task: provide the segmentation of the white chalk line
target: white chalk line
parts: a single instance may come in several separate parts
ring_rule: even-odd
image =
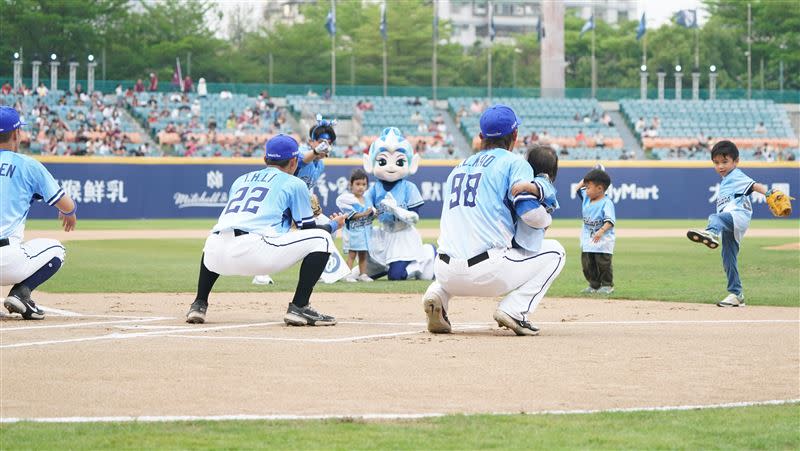
[[[124,324],[129,324],[133,323],[158,321],[175,319],[168,317],[151,317],[153,318],[133,319],[106,321],[96,321],[80,323],[74,323],[58,324],[34,326],[6,327],[0,328],[0,332],[8,332],[28,330],[47,329],[64,329],[81,328],[101,325]],[[176,327],[174,326],[164,326],[167,327]]]
[[[20,348],[38,346],[96,341],[113,340],[120,340],[136,338],[156,336],[184,332],[183,325],[176,328],[146,332],[126,333],[113,333],[96,336],[57,340],[51,340],[0,345],[0,349]],[[241,324],[233,325],[197,328],[194,332],[201,332],[233,329],[266,326],[284,323],[280,322],[267,322],[265,323]]]
[[[0,423],[34,422],[39,423],[96,423],[119,422],[167,422],[190,421],[302,421],[325,420],[344,420],[353,419],[370,421],[391,420],[414,420],[443,417],[448,415],[471,416],[489,415],[494,416],[535,415],[578,415],[610,413],[662,412],[700,410],[795,404],[800,403],[800,399],[787,399],[781,400],[748,401],[700,405],[650,406],[623,408],[599,409],[547,410],[524,412],[490,412],[468,413],[376,413],[354,414],[326,414],[304,415],[282,414],[257,415],[251,414],[211,415],[205,416],[191,415],[169,416],[130,416],[66,417],[46,417],[32,418],[10,417],[0,418]]]
[[[426,332],[426,330],[417,330],[413,331],[368,335],[347,337],[327,338],[299,338],[269,337],[259,336],[255,337],[241,336],[218,336],[220,337],[173,334],[167,335],[165,337],[178,338],[196,339],[205,340],[231,340],[254,341],[270,341],[293,342],[320,343],[337,343],[382,338],[395,337],[399,336],[420,334]]]

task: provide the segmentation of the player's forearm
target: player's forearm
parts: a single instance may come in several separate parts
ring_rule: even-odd
[[[76,206],[74,202],[69,195],[66,194],[59,199],[55,204],[55,206],[62,214],[66,214],[68,215],[75,211]]]
[[[303,162],[307,164],[312,162],[315,158],[315,155],[313,151],[310,151],[303,154]]]
[[[542,229],[550,226],[552,222],[552,218],[550,214],[549,215],[544,207],[540,207],[530,210],[522,215],[521,214],[521,218],[528,226],[539,229]]]
[[[752,188],[754,192],[757,192],[764,195],[769,191],[769,189],[766,185],[758,183],[754,183]]]

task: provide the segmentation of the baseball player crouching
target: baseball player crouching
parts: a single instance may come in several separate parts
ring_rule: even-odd
[[[443,192],[450,196],[444,200],[440,224],[439,253],[434,268],[436,279],[428,288],[423,298],[423,306],[427,316],[428,330],[433,333],[451,333],[451,324],[446,313],[451,296],[504,296],[493,315],[500,327],[507,327],[519,335],[538,335],[539,329],[528,321],[527,315],[535,309],[563,268],[565,261],[565,250],[558,241],[541,239],[537,250],[529,247],[534,241],[528,240],[528,248],[512,247],[515,234],[515,216],[533,229],[541,230],[542,237],[552,218],[540,199],[541,194],[522,192],[513,196],[513,186],[534,181],[534,173],[529,163],[511,152],[515,146],[519,121],[513,110],[505,105],[495,105],[485,110],[480,119],[481,150],[456,166],[448,177]]]
[[[285,324],[293,326],[325,326],[337,324],[334,317],[319,313],[310,307],[309,300],[315,284],[319,280],[334,246],[331,236],[344,222],[344,216],[334,215],[326,225],[317,225],[313,218],[309,192],[305,183],[293,175],[297,167],[298,144],[291,136],[280,134],[266,142],[265,168],[239,177],[232,185],[228,202],[206,241],[200,267],[197,295],[187,315],[187,323],[204,323],[210,292],[219,275],[245,275],[270,274],[284,270],[302,260],[297,287],[284,319]],[[293,220],[298,230],[289,230]]]
[[[26,125],[20,118],[16,109],[0,105],[0,285],[13,285],[3,304],[9,312],[20,314],[26,320],[43,319],[45,315],[43,310],[37,306],[31,297],[31,292],[54,275],[61,267],[65,259],[65,249],[59,241],[51,239],[34,239],[23,243],[24,228],[30,205],[35,200],[42,200],[59,209],[59,218],[66,233],[73,230],[76,224],[76,205],[41,163],[27,156],[18,154],[21,138],[20,127]]]

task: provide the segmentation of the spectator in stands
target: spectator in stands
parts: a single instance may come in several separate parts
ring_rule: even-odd
[[[142,79],[137,79],[137,80],[134,86],[134,92],[138,94],[138,93],[142,93],[145,92],[145,87]]]
[[[754,133],[758,135],[766,135],[767,133],[767,129],[765,126],[763,121],[762,121],[754,128]]]
[[[640,117],[635,124],[634,129],[636,133],[641,135],[645,130],[646,127],[645,122],[643,117]]]
[[[461,125],[461,120],[468,115],[468,114],[464,105],[461,105],[456,115],[456,124],[459,128]]]
[[[149,75],[150,80],[149,81],[149,85],[148,90],[151,92],[156,92],[158,88],[158,79],[155,73],[151,72]]]
[[[574,121],[577,122],[581,122],[582,120],[582,118],[580,112],[576,112],[573,118]]]
[[[614,127],[614,124],[609,113],[604,111],[601,117],[601,122],[607,126],[610,127]]]
[[[411,100],[407,101],[407,104],[410,105],[414,106],[418,106],[422,105],[422,103],[419,98],[418,96]]]
[[[539,137],[538,141],[543,145],[546,145],[550,144],[550,137],[547,131],[543,129],[543,131]]]
[[[201,115],[201,105],[198,99],[195,99],[195,100],[191,106],[190,111],[191,111],[191,115],[196,117]]]
[[[182,85],[180,77],[176,69],[173,72],[171,85],[172,84],[173,91],[181,91],[182,89]]]
[[[593,138],[595,147],[602,148],[606,147],[605,146],[605,138],[601,131],[598,129],[595,133]]]
[[[233,110],[231,112],[226,120],[225,124],[225,128],[231,130],[236,128],[237,120],[236,116]]]
[[[183,82],[183,91],[184,93],[188,93],[193,92],[194,88],[193,82],[191,77],[187,75],[184,79]]]
[[[347,158],[352,158],[358,156],[358,152],[352,145],[348,145],[346,149],[344,151],[344,157]]]
[[[1,89],[0,87],[0,94],[4,95],[8,95],[12,92],[12,88],[11,84],[7,81],[3,84]]]
[[[208,93],[206,82],[205,78],[201,77],[198,82],[197,91],[197,93],[199,97],[203,98],[207,97]]]
[[[575,137],[576,145],[580,147],[585,147],[586,145],[586,137],[581,128]]]
[[[417,109],[410,117],[410,121],[414,123],[418,123],[423,121],[424,120],[422,116],[418,110]]]
[[[474,114],[480,114],[483,110],[484,108],[482,103],[478,99],[474,99],[470,106],[470,112]]]
[[[708,150],[709,148],[708,143],[708,139],[704,133],[703,131],[700,131],[697,137],[697,146],[703,150]]]
[[[48,88],[47,88],[43,82],[40,82],[39,85],[36,90],[38,96],[41,97],[46,97],[49,92]]]
[[[652,120],[652,127],[650,127],[654,130],[659,130],[660,128],[660,120],[658,116],[654,116]]]
[[[117,84],[115,88],[115,94],[118,98],[123,96],[123,88],[121,84]]]
[[[332,96],[332,94],[330,88],[326,88],[323,94],[323,99],[326,100],[330,100]]]

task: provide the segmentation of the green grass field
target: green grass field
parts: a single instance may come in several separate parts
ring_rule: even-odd
[[[66,265],[41,290],[51,292],[195,292],[203,241],[198,239],[179,240],[130,240],[76,241],[67,243],[68,255]],[[710,303],[725,296],[725,279],[719,253],[679,238],[618,238],[614,261],[616,291],[611,297],[621,299],[636,299]],[[791,242],[790,238],[746,238],[740,253],[740,271],[748,304],[755,305],[800,306],[800,253],[792,250],[767,250],[763,248]],[[580,265],[580,252],[578,239],[560,239],[567,251],[567,264],[547,296],[556,297],[575,297],[585,286]],[[277,284],[269,286],[251,285],[251,277],[221,277],[214,292],[251,292],[294,291],[299,264],[290,269],[272,276]],[[346,292],[353,291],[383,293],[423,293],[428,283],[424,281],[391,282],[382,279],[370,284],[318,284],[316,290],[320,292]]]
[[[451,416],[413,421],[367,422],[349,420],[307,421],[245,421],[148,423],[54,424],[21,423],[0,426],[0,450],[31,449],[39,450],[156,449],[298,449],[348,449],[458,450],[473,449],[620,450],[624,449],[793,450],[800,448],[800,404],[664,412],[639,412],[556,415]]]

